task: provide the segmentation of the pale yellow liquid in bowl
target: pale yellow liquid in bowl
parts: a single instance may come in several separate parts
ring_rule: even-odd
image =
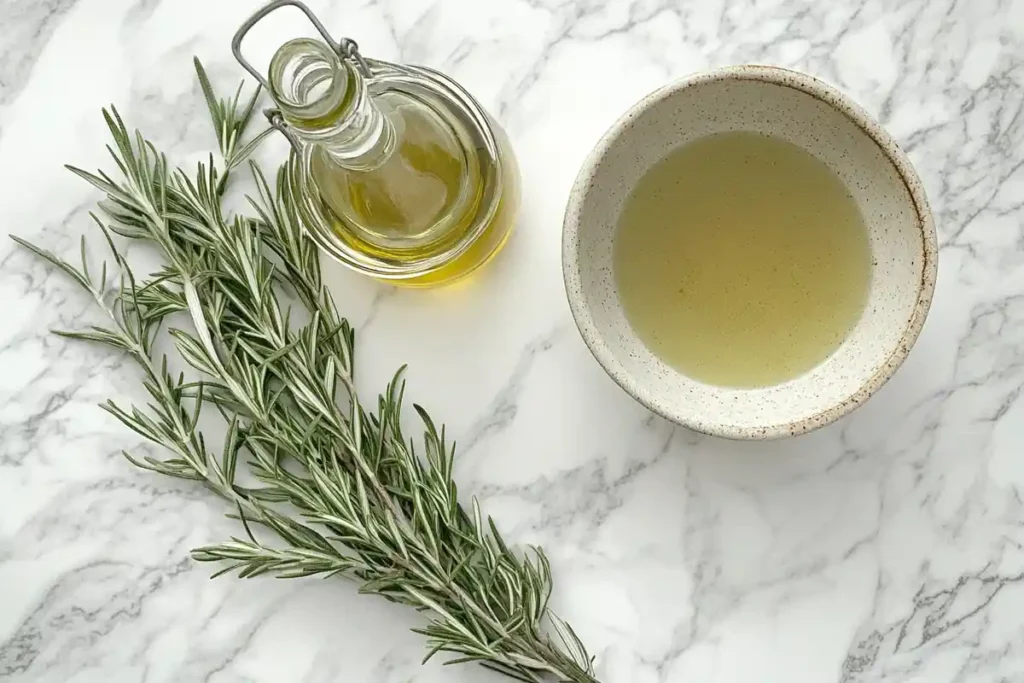
[[[732,387],[757,387],[781,383],[805,373],[832,355],[855,325],[865,306],[871,274],[871,256],[866,227],[857,205],[838,176],[813,155],[784,140],[748,131],[711,135],[677,148],[643,175],[623,207],[614,243],[614,267],[618,294],[626,316],[639,338],[662,360],[685,375],[704,383]]]

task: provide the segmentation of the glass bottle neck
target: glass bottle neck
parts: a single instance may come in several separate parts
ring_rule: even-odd
[[[280,109],[285,120],[302,141],[319,146],[340,166],[354,170],[369,170],[378,166],[389,156],[395,145],[395,128],[386,112],[381,110],[369,95],[365,80],[349,62],[341,60],[327,45],[319,41],[302,38],[287,42],[277,51],[271,61],[269,79],[271,96]]]

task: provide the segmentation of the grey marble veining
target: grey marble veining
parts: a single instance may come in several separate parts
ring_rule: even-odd
[[[459,478],[517,543],[542,543],[556,570],[556,605],[596,654],[602,681],[610,682],[1024,682],[1024,235],[1024,4],[1019,0],[741,0],[552,0],[323,2],[311,2],[331,26],[358,39],[366,54],[436,65],[465,83],[507,127],[523,168],[524,204],[516,235],[500,259],[468,287],[429,293],[393,291],[332,270],[342,309],[360,329],[361,386],[377,392],[401,363],[409,363],[410,398],[426,405],[460,442]],[[929,322],[905,366],[877,396],[840,423],[798,439],[763,444],[731,443],[697,436],[650,416],[607,380],[579,339],[564,302],[559,265],[560,213],[577,168],[598,135],[633,101],[671,78],[711,66],[751,61],[797,68],[826,79],[853,95],[902,142],[926,184],[941,233],[940,278]],[[220,503],[197,487],[133,469],[119,454],[148,448],[95,406],[106,399],[140,400],[139,375],[124,358],[46,333],[96,320],[88,298],[7,241],[0,246],[0,614],[0,680],[19,683],[162,682],[499,681],[478,668],[422,667],[416,615],[357,592],[347,581],[208,580],[212,568],[188,560],[188,549],[239,533]],[[127,120],[186,162],[213,148],[189,58],[199,54],[220,86],[231,88],[242,74],[226,49],[231,33],[254,2],[88,0],[0,1],[0,221],[6,229],[68,256],[75,253],[96,193],[61,168],[106,164],[100,107],[115,102]],[[285,36],[266,34],[255,47],[269,49]]]

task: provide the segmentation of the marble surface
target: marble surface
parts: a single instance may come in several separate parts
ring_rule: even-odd
[[[334,272],[340,306],[361,331],[362,388],[375,392],[400,363],[409,363],[410,394],[443,420],[461,443],[457,477],[516,542],[543,544],[556,572],[555,605],[588,642],[604,683],[713,682],[858,683],[872,681],[1024,682],[1024,57],[1023,0],[447,0],[324,0],[310,4],[373,56],[439,66],[465,83],[506,126],[523,166],[525,202],[517,233],[502,258],[468,286],[430,293],[399,292]],[[695,435],[653,417],[617,389],[589,355],[572,324],[562,289],[559,248],[562,207],[581,159],[605,128],[632,102],[669,79],[712,66],[751,61],[789,66],[823,77],[853,95],[901,141],[922,176],[935,209],[942,247],[939,281],[931,316],[905,367],[866,406],[838,423],[806,437],[764,444],[727,442]],[[95,407],[106,398],[139,399],[138,373],[110,352],[49,336],[46,329],[89,322],[96,310],[71,284],[4,240],[0,247],[0,680],[16,682],[496,682],[502,679],[479,668],[422,667],[417,615],[355,591],[345,580],[208,580],[212,568],[190,561],[189,548],[240,533],[221,503],[196,486],[135,470],[118,454],[122,448],[145,452],[140,440]],[[232,87],[242,73],[226,49],[232,31],[255,3],[200,0],[0,0],[0,226],[71,256],[97,194],[61,168],[106,164],[100,107],[111,102],[159,144],[187,161],[211,149],[212,139],[191,72],[190,55],[202,56],[217,84]],[[281,21],[252,43],[257,53],[288,36]]]

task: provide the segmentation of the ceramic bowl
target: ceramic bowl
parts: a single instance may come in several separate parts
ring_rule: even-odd
[[[563,237],[563,268],[569,304],[580,332],[599,363],[624,390],[654,412],[697,431],[730,438],[761,439],[800,434],[828,424],[861,404],[891,377],[903,361],[920,332],[932,298],[937,270],[936,232],[922,184],[904,153],[878,123],[845,95],[811,76],[775,67],[740,66],[697,75],[659,89],[633,106],[603,137],[585,161],[572,190],[565,215]],[[846,340],[829,358],[803,375],[779,385],[750,389],[725,388],[701,383],[674,370],[650,352],[633,331],[620,306],[612,265],[613,244],[620,210],[642,173],[675,147],[706,135],[728,131],[752,131],[783,138],[816,156],[838,174],[855,199],[868,228],[873,265],[866,309]]]

